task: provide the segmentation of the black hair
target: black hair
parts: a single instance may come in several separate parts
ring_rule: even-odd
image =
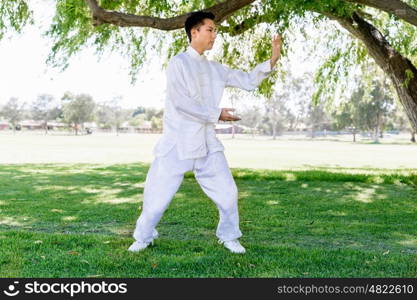
[[[204,24],[204,19],[209,19],[213,20],[215,19],[215,15],[210,12],[198,11],[190,14],[187,18],[185,22],[185,30],[188,37],[189,42],[191,42],[191,29],[195,27],[199,27],[200,25]]]

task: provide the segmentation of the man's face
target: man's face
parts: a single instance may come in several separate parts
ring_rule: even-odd
[[[213,47],[216,37],[217,33],[217,29],[215,23],[210,19],[204,19],[203,22],[205,23],[198,28],[193,28],[191,31],[192,39],[192,43],[196,44],[205,50],[209,50]]]

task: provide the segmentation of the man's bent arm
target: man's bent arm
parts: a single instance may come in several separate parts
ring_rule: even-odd
[[[226,86],[236,87],[241,88],[247,90],[254,90],[273,70],[275,66],[281,55],[281,46],[282,42],[281,37],[278,33],[272,40],[272,52],[271,59],[262,63],[257,65],[251,72],[243,72],[245,71],[231,69],[225,66],[222,66],[226,72]]]

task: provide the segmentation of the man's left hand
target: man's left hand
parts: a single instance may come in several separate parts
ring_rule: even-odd
[[[281,53],[282,38],[280,34],[277,34],[272,40],[272,49],[271,64],[271,68],[273,68],[280,57]]]

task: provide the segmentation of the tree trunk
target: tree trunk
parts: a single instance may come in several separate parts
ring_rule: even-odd
[[[378,112],[377,111],[376,127],[375,125],[374,136],[374,141],[375,143],[379,143],[379,131],[380,117],[380,113]]]
[[[382,139],[383,138],[385,121],[384,122],[384,117],[382,116],[380,117],[379,128],[379,137]]]
[[[374,141],[375,143],[379,143],[379,126],[376,126],[374,132]]]
[[[416,132],[414,131],[411,132],[411,137],[410,141],[414,143],[416,142],[416,140],[415,136]]]
[[[352,17],[348,18],[343,18],[332,15],[326,14],[332,18],[337,20],[340,24],[357,38],[361,40],[365,45],[368,51],[371,56],[390,78],[397,92],[400,101],[403,106],[412,126],[415,132],[417,129],[417,68],[412,64],[410,60],[404,57],[390,46],[388,42],[378,29],[360,17],[357,13],[353,13]]]
[[[354,128],[353,133],[353,142],[356,142],[356,131]]]

